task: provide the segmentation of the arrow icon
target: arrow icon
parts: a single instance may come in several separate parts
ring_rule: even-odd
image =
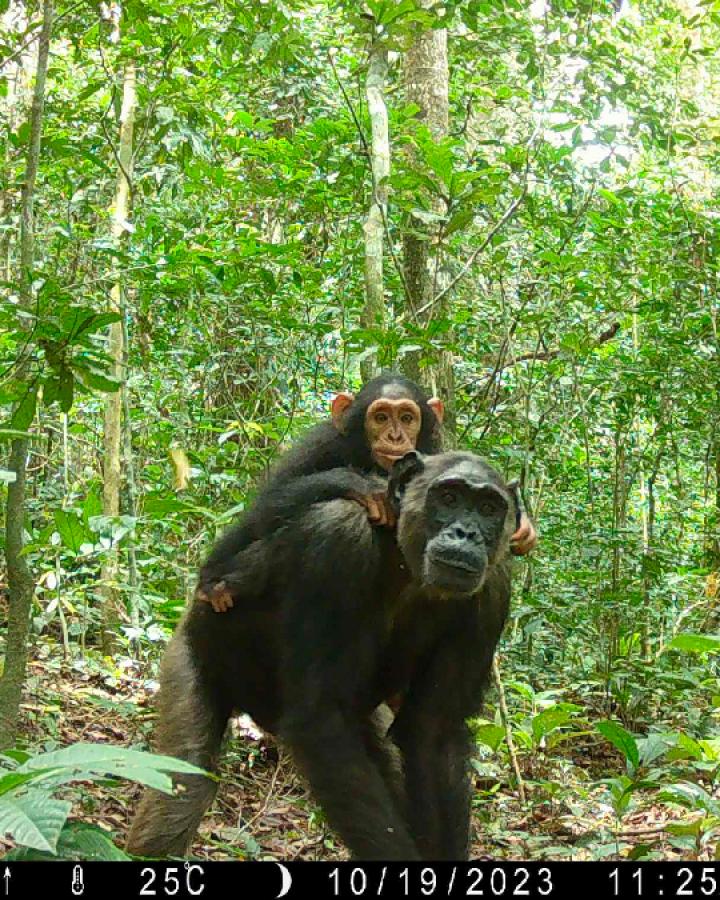
[[[11,874],[9,867],[6,866],[3,877],[5,881],[5,895],[8,896],[9,890],[9,885]]]

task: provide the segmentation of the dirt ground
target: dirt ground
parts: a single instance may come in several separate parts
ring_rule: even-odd
[[[330,860],[347,858],[346,850],[330,831],[285,751],[270,737],[259,732],[248,718],[233,719],[221,768],[222,779],[216,801],[204,819],[191,851],[195,857],[215,860],[238,859]],[[473,858],[537,859],[542,858],[598,858],[591,848],[612,837],[607,855],[627,856],[637,842],[649,842],[666,858],[675,856],[663,844],[663,810],[645,810],[624,820],[622,836],[610,834],[613,824],[606,808],[599,806],[587,789],[577,795],[586,811],[554,797],[541,787],[550,776],[536,759],[520,759],[531,802],[523,806],[516,795],[506,763],[495,758],[478,761],[474,768]],[[146,750],[153,723],[152,700],[157,686],[132,664],[109,672],[104,661],[77,660],[70,664],[56,662],[56,650],[33,664],[23,711],[26,743],[34,750],[52,749],[78,742],[109,743]],[[75,785],[69,798],[74,801],[72,818],[98,825],[122,848],[141,787],[123,781],[111,788],[93,784]],[[602,776],[603,770],[617,770],[618,760],[609,757],[607,744],[584,745],[574,742],[572,755],[558,760],[573,795],[573,779]]]

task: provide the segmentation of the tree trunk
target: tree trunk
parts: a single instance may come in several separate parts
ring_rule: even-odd
[[[34,587],[34,580],[23,552],[24,538],[26,467],[29,444],[27,438],[14,438],[11,444],[9,467],[15,474],[15,481],[9,484],[6,511],[6,557],[8,574],[9,606],[5,662],[0,684],[0,747],[13,746],[17,731],[21,696],[25,680],[28,654],[29,621]],[[53,13],[52,0],[44,0],[42,29],[40,33],[37,69],[30,116],[30,133],[24,182],[21,195],[19,290],[21,304],[28,310],[33,309],[34,219],[34,195],[39,164],[46,81]],[[30,377],[28,362],[25,358],[18,361],[18,374],[21,379]],[[29,390],[36,391],[35,385],[28,385]]]
[[[32,79],[37,67],[36,55],[33,42],[28,47],[20,50],[3,65],[2,72],[6,90],[4,101],[7,134],[14,133],[18,124],[31,100]],[[17,154],[10,141],[6,141],[4,157],[0,174],[0,220],[9,220],[18,205],[13,186],[16,181],[15,168]],[[21,45],[28,26],[27,12],[23,3],[18,2],[10,5],[0,18],[4,30]],[[6,228],[0,234],[0,262],[4,280],[11,282],[13,275],[12,252],[12,228]]]
[[[127,222],[130,212],[130,200],[133,154],[133,131],[136,101],[136,75],[134,66],[128,65],[124,73],[118,156],[118,172],[111,232],[118,247],[123,243],[127,233]],[[104,423],[104,469],[103,514],[110,518],[116,518],[120,512],[122,401],[122,389],[106,395]],[[101,589],[103,597],[102,619],[103,625],[101,642],[103,653],[112,655],[119,647],[119,625],[124,616],[122,600],[118,586],[119,560],[117,548],[113,546],[108,552],[101,573]],[[108,350],[112,361],[111,372],[118,381],[125,382],[124,365],[124,326],[121,320],[110,325],[109,346]],[[122,276],[118,267],[110,294],[109,309],[124,315],[125,309]]]
[[[366,85],[366,93],[372,133],[371,154],[372,195],[365,227],[365,288],[366,300],[362,323],[365,328],[382,328],[384,321],[384,294],[383,263],[384,229],[387,213],[388,188],[387,183],[390,173],[390,155],[388,117],[384,95],[388,64],[387,50],[377,41],[371,50]],[[378,372],[378,358],[375,352],[361,363],[362,380],[368,380]]]
[[[405,62],[405,101],[419,108],[418,117],[428,128],[435,140],[441,140],[448,135],[449,109],[449,81],[447,35],[446,29],[431,29],[420,34],[407,52]],[[436,304],[434,297],[442,291],[447,279],[443,266],[439,232],[435,228],[415,219],[403,239],[403,269],[408,294],[409,320],[422,327],[432,318],[441,317],[446,313],[446,299]],[[454,442],[455,424],[454,383],[451,354],[443,352],[437,362],[429,367],[429,373],[423,374],[420,369],[420,355],[414,351],[403,358],[402,367],[408,376],[423,383],[433,392],[442,396],[446,404],[445,430],[451,442]],[[435,211],[443,216],[448,212],[443,201],[435,201]],[[428,8],[431,4],[430,0],[423,0],[422,5]],[[431,252],[431,243],[437,247]]]
[[[641,646],[641,654],[644,659],[650,659],[650,632],[651,598],[650,593],[651,583],[649,568],[651,550],[650,541],[649,498],[645,465],[642,449],[642,412],[638,411],[635,421],[635,439],[638,450],[638,474],[640,503],[642,547],[643,604],[639,616],[639,623]],[[632,328],[634,357],[638,360],[640,348],[640,327],[637,313],[633,313]]]

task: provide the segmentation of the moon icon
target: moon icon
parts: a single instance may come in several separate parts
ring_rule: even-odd
[[[282,879],[282,883],[280,891],[277,896],[277,900],[287,895],[292,886],[292,877],[288,868],[284,865],[280,863],[276,863],[280,870]]]

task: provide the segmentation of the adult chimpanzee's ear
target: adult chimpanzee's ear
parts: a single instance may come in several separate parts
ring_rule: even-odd
[[[331,416],[333,424],[338,431],[342,430],[343,416],[354,400],[354,395],[349,392],[339,392],[333,398],[331,405]]]
[[[391,470],[388,485],[388,495],[398,513],[403,494],[408,484],[415,476],[424,470],[425,466],[422,455],[417,451],[411,451],[395,462]]]
[[[438,397],[432,397],[427,401],[427,405],[432,409],[439,423],[442,424],[444,417],[444,402]]]
[[[524,508],[520,490],[519,480],[516,479],[508,483],[507,487],[514,498],[515,504],[515,524],[516,530],[520,528],[521,521]]]

